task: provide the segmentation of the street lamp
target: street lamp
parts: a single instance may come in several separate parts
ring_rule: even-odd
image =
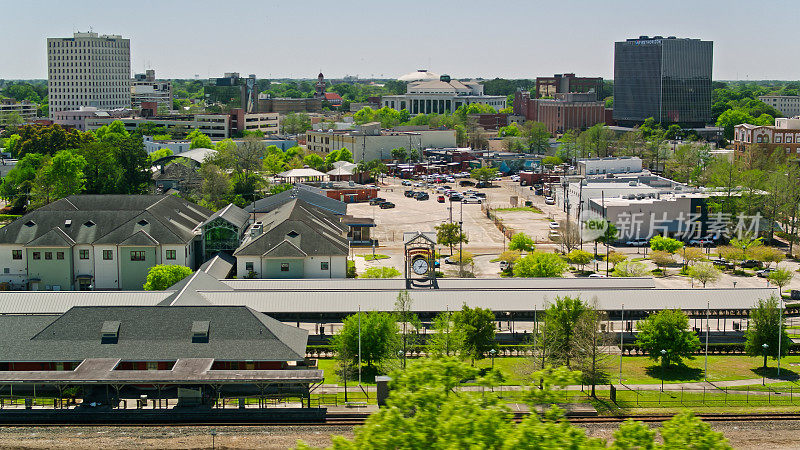
[[[767,367],[767,351],[768,347],[769,347],[767,343],[761,344],[764,351],[764,360],[762,374],[762,386],[765,386],[765,378]]]
[[[216,430],[212,429],[210,432],[210,433],[212,437],[212,450],[215,449],[215,437],[217,434]]]
[[[491,356],[492,364],[492,370],[494,370],[494,359],[496,352],[496,351],[493,347],[489,352]]]
[[[664,348],[660,351],[661,355],[661,364],[662,368],[661,372],[661,392],[663,392],[664,383],[665,371],[665,359],[664,359],[667,352]]]

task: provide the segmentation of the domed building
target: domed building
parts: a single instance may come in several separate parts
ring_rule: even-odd
[[[402,95],[389,95],[381,97],[381,106],[399,110],[407,109],[410,114],[452,113],[461,106],[475,103],[489,105],[498,111],[506,107],[507,96],[485,95],[482,84],[474,80],[464,82],[452,79],[448,74],[437,75],[425,70],[421,70],[403,76],[398,79],[407,82],[407,93]]]
[[[436,74],[425,69],[418,69],[420,70],[403,75],[398,78],[398,81],[406,82],[429,81],[434,81],[439,79],[440,75]]]

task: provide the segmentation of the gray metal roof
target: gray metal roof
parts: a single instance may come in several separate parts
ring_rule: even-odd
[[[0,292],[0,314],[61,314],[75,306],[150,306],[155,305],[171,295],[174,291],[169,290],[165,291],[6,291]]]
[[[637,290],[633,289],[565,290],[513,290],[489,291],[481,289],[469,290],[413,290],[408,291],[413,301],[412,310],[419,312],[435,312],[458,309],[465,303],[471,307],[487,308],[496,311],[523,311],[542,310],[547,303],[560,296],[579,297],[587,301],[597,301],[597,309],[611,311],[624,309],[645,311],[666,309],[703,310],[709,302],[711,309],[752,309],[759,299],[767,298],[777,291],[767,288],[735,288],[710,289],[659,289]],[[398,291],[383,290],[335,291],[242,291],[238,290],[231,292],[208,291],[200,293],[216,305],[231,305],[242,304],[267,314],[274,313],[353,313],[358,311],[359,306],[364,310],[394,311]]]
[[[219,252],[200,266],[199,270],[204,272],[217,279],[225,279],[230,273],[236,263],[236,259],[227,253],[223,252]]]
[[[248,382],[257,383],[310,383],[323,381],[323,372],[319,370],[302,369],[290,370],[211,370],[214,358],[179,358],[171,370],[113,370],[121,360],[116,358],[87,358],[81,362],[75,370],[69,371],[14,371],[0,372],[0,383],[26,383],[37,382],[42,383],[65,382],[69,383],[110,382],[121,384],[158,383],[170,384],[190,382],[200,384],[239,384]]]
[[[199,294],[199,290],[228,290],[232,291],[233,289],[223,284],[216,278],[211,276],[202,270],[198,270],[183,279],[169,288],[173,292],[163,300],[157,304],[160,306],[206,306],[213,305],[206,298]]]
[[[253,213],[254,209],[258,213],[268,212],[296,198],[298,198],[310,204],[338,215],[344,215],[347,211],[347,204],[341,201],[327,197],[322,191],[316,188],[302,184],[296,184],[292,189],[257,200],[243,209],[249,213]]]
[[[175,360],[181,358],[212,358],[221,360],[298,361],[304,359],[308,332],[282,323],[263,314],[243,306],[149,306],[81,307],[72,308],[61,316],[50,316],[50,323],[43,327],[43,316],[6,315],[0,317],[0,357],[1,361],[78,361],[88,358],[119,358],[125,360]],[[102,342],[101,332],[109,322],[118,322],[119,337],[115,343]],[[193,340],[193,323],[205,321],[210,323],[207,341],[198,342]]]
[[[206,225],[215,219],[219,217],[236,226],[240,231],[244,228],[250,218],[250,214],[246,211],[233,204],[228,204],[228,205],[212,214],[202,225]]]

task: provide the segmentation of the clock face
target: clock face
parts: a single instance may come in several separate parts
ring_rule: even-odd
[[[429,268],[428,263],[425,259],[416,259],[412,264],[412,268],[415,273],[419,275],[423,275],[427,273]]]

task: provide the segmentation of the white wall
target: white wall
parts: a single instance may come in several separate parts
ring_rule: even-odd
[[[307,257],[304,262],[304,278],[346,278],[346,257],[342,256],[334,256],[332,257],[321,256]],[[321,262],[327,262],[329,269],[327,270],[321,270]]]
[[[73,265],[73,280],[76,275],[94,275],[95,270],[94,269],[95,256],[91,245],[76,245],[72,247]],[[80,250],[89,250],[89,260],[80,260]]]
[[[26,255],[23,246],[15,244],[0,245],[0,282],[7,282],[17,287],[27,282],[27,278]],[[12,257],[12,250],[23,250],[23,255],[21,260],[15,260]],[[5,272],[8,268],[8,273]]]
[[[116,246],[110,245],[101,246],[94,246],[94,252],[92,256],[95,262],[95,289],[119,289],[119,284],[118,276],[119,254]],[[103,250],[112,250],[113,260],[108,261],[103,259]]]
[[[253,272],[255,272],[257,278],[261,278],[261,259],[257,256],[237,256],[237,278],[242,279],[247,278],[249,273],[246,268],[248,262],[253,262]]]

